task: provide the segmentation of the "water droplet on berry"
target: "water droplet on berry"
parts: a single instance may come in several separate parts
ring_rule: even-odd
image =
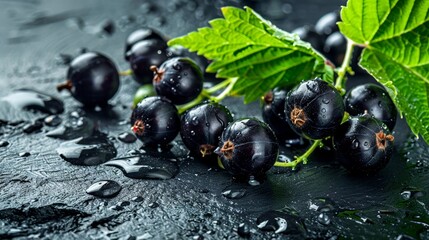
[[[363,145],[364,146],[364,150],[365,148],[366,150],[370,148],[370,145],[368,141],[365,141]]]
[[[306,85],[307,89],[315,93],[319,92],[319,86],[316,82],[312,81],[308,81]]]
[[[325,98],[323,100],[322,98],[322,103],[327,104],[331,103],[330,102],[330,100]]]
[[[182,68],[180,64],[176,63],[174,65],[173,63],[173,68],[178,71],[180,71]]]
[[[329,225],[331,221],[331,220],[328,214],[324,213],[320,213],[317,218],[317,221],[322,224],[325,225]]]
[[[193,117],[192,120],[193,125],[197,126],[199,123],[198,118],[197,117]]]
[[[351,148],[352,147],[354,149],[360,148],[359,147],[360,145],[359,140],[355,139],[353,139],[352,144]]]

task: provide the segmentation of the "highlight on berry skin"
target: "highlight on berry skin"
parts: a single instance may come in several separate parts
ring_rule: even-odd
[[[164,145],[170,143],[176,137],[180,130],[180,118],[176,107],[172,103],[165,99],[157,96],[145,97],[133,110],[131,116],[131,129],[139,140],[148,145]]]
[[[292,129],[298,134],[305,138],[314,140],[321,139],[331,136],[336,128],[340,125],[345,112],[343,100],[340,93],[335,87],[320,79],[314,79],[301,82],[287,94],[285,105],[285,118]]]

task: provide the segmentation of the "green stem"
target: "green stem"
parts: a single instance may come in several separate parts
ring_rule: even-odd
[[[126,69],[128,70],[120,71],[119,74],[121,76],[129,76],[133,74],[133,73],[132,69]]]
[[[310,148],[302,155],[298,157],[293,161],[289,162],[275,162],[274,166],[279,167],[288,167],[295,168],[299,163],[303,162],[303,164],[306,164],[308,160],[308,158],[316,148],[322,145],[322,140],[317,140],[315,141],[314,141]]]
[[[233,79],[234,78],[229,78],[227,79],[226,79],[210,88],[206,89],[206,92],[210,94],[214,93],[224,88],[230,84]]]
[[[346,73],[348,72],[350,68],[350,64],[353,54],[354,44],[351,40],[347,39],[347,47],[345,55],[343,62],[341,66],[338,70],[337,72],[338,76],[336,80],[335,87],[337,89],[343,94],[345,93],[345,89]]]
[[[181,114],[185,112],[187,110],[193,107],[198,104],[205,99],[205,94],[200,94],[199,96],[190,102],[185,104],[178,107],[178,111],[180,115]]]
[[[237,80],[237,78],[229,78],[211,88],[207,89],[203,89],[199,96],[197,98],[190,102],[186,104],[179,106],[178,110],[180,115],[181,114],[183,113],[187,110],[198,104],[205,99],[209,99],[214,102],[218,102],[225,98],[231,91],[234,85]],[[217,96],[212,96],[211,94],[223,88],[224,88],[224,90]]]
[[[225,98],[230,93],[238,79],[239,78],[231,78],[229,83],[222,93],[215,97],[212,97],[209,99],[215,102],[219,102]]]

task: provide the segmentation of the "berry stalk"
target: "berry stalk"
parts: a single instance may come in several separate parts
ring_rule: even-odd
[[[354,42],[350,41],[352,40],[347,39],[347,47],[344,59],[341,66],[337,71],[338,76],[335,83],[335,88],[341,92],[342,96],[345,92],[346,73],[350,71],[351,71],[350,65],[353,54],[354,46]]]
[[[276,161],[274,165],[274,166],[279,167],[290,167],[293,169],[300,163],[306,164],[308,160],[308,158],[314,151],[317,147],[319,147],[323,146],[322,140],[315,140],[311,146],[305,153],[298,157],[295,156],[296,159],[294,161],[288,162],[280,162]]]
[[[233,88],[237,80],[237,78],[228,78],[223,81],[212,87],[207,89],[203,89],[202,91],[197,98],[190,102],[179,107],[178,109],[180,114],[184,113],[187,110],[198,104],[204,100],[204,99],[208,99],[214,102],[219,102],[229,95],[229,94]],[[222,89],[224,90],[219,94],[220,95],[215,96],[212,94]]]

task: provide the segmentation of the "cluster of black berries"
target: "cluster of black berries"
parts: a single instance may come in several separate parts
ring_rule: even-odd
[[[157,96],[146,97],[136,105],[131,115],[132,132],[147,146],[168,144],[180,133],[183,142],[190,152],[202,158],[219,157],[225,169],[237,176],[260,176],[273,166],[279,154],[279,144],[277,139],[293,138],[299,136],[312,140],[323,139],[331,137],[340,162],[351,171],[368,173],[377,171],[385,166],[392,152],[393,137],[390,133],[396,121],[396,107],[383,89],[375,85],[364,85],[351,90],[344,99],[334,87],[319,79],[304,81],[290,91],[275,89],[264,97],[265,102],[263,117],[266,123],[252,118],[242,119],[234,121],[230,112],[226,107],[214,102],[202,102],[183,113],[181,117],[176,106],[186,104],[200,97],[203,89],[204,76],[201,69],[208,61],[196,62],[190,58],[191,54],[182,49],[167,48],[166,40],[162,35],[151,29],[141,29],[130,34],[126,41],[125,50],[125,59],[129,61],[134,79],[141,84],[152,84]],[[59,90],[68,89],[75,98],[88,107],[98,106],[103,107],[119,88],[119,74],[113,62],[104,55],[94,52],[87,52],[77,57],[71,62],[67,76],[67,82],[58,86]],[[345,110],[354,117],[342,123]]]
[[[138,30],[128,37],[126,47],[126,59],[130,61],[131,68],[134,74],[134,78],[140,83],[147,83],[152,82],[158,96],[144,98],[133,111],[131,118],[132,130],[139,139],[147,145],[167,144],[175,138],[179,132],[183,142],[193,155],[206,159],[211,159],[218,156],[222,162],[223,166],[233,174],[239,176],[262,175],[273,166],[277,158],[279,146],[274,134],[266,124],[256,119],[242,119],[234,122],[231,114],[225,106],[214,102],[203,102],[187,110],[180,118],[176,106],[188,103],[198,97],[203,87],[203,74],[199,65],[189,58],[177,57],[173,56],[182,55],[186,52],[175,49],[167,48],[164,40],[158,35],[154,38],[148,40],[147,36],[155,35],[153,31],[149,34],[149,30]]]
[[[332,137],[332,143],[339,162],[351,172],[367,174],[376,172],[383,168],[391,157],[394,137],[391,133],[395,125],[397,112],[395,105],[383,88],[373,84],[365,84],[356,87],[347,92],[343,99],[339,91],[326,82],[319,79],[303,81],[290,91],[276,89],[264,96],[263,118],[277,134],[279,138],[294,138],[298,135],[311,140],[322,140]],[[351,117],[343,122],[345,112],[349,113]]]

